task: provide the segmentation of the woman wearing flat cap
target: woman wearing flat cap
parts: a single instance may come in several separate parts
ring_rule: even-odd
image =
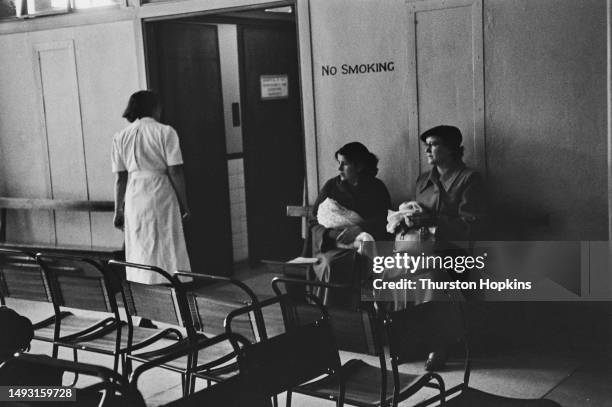
[[[463,161],[462,134],[456,126],[442,125],[426,130],[420,137],[425,146],[426,159],[432,168],[418,177],[416,185],[416,200],[423,210],[422,213],[412,214],[411,219],[415,227],[427,226],[429,230],[435,229],[435,239],[434,252],[439,255],[466,255],[467,253],[459,247],[481,237],[487,204],[483,179],[477,171],[466,166]],[[438,370],[444,366],[448,349],[439,348],[431,352],[425,366],[427,370]],[[459,275],[451,272],[447,277],[434,270],[432,279],[439,278],[457,280],[474,277],[466,273]],[[448,322],[440,321],[440,329],[444,330]],[[473,296],[477,293],[464,293]]]
[[[425,211],[420,215],[415,214],[412,219],[416,226],[436,226],[435,236],[437,241],[459,241],[468,242],[474,240],[475,236],[480,234],[482,230],[482,224],[486,211],[486,196],[482,178],[477,171],[466,166],[462,159],[463,155],[462,134],[457,127],[446,125],[440,125],[424,132],[420,137],[425,146],[427,160],[433,169],[420,175],[417,180],[416,187],[416,200]]]

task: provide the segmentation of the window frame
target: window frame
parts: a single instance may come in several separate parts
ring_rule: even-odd
[[[38,12],[28,13],[28,0],[15,0],[16,14],[13,16],[0,17],[0,24],[2,23],[20,21],[42,17],[62,15],[85,13],[95,10],[95,11],[112,10],[128,7],[127,0],[119,0],[114,4],[82,8],[77,8],[75,5],[75,0],[67,0],[67,4],[66,9],[52,10],[46,10]],[[19,12],[16,8],[20,5],[21,10]]]

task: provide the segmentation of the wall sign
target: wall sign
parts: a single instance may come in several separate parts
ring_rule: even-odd
[[[280,74],[278,75],[260,75],[261,100],[265,100],[284,99],[288,98],[288,74]]]
[[[339,67],[335,65],[330,65],[326,64],[321,66],[321,72],[322,76],[335,76],[339,73],[341,75],[371,74],[376,73],[394,72],[395,68],[395,61],[388,61],[386,62],[373,62],[353,64],[343,64]]]

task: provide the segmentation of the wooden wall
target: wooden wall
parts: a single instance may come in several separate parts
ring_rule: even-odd
[[[113,200],[113,176],[110,169],[110,147],[113,134],[127,123],[120,116],[130,94],[138,89],[137,57],[133,21],[110,23],[5,35],[0,36],[0,53],[5,56],[0,64],[0,146],[2,157],[0,166],[3,182],[1,194],[5,196],[68,199]],[[111,214],[51,213],[46,212],[16,213],[9,217],[8,238],[14,241],[107,246],[121,246],[121,234],[113,230]]]

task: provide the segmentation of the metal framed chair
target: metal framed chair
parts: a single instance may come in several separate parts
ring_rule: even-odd
[[[464,364],[463,380],[460,384],[444,390],[442,394],[423,401],[415,406],[422,407],[439,401],[441,406],[456,407],[467,407],[471,406],[486,407],[561,407],[557,402],[545,399],[519,399],[500,396],[475,389],[469,386],[471,367],[470,349],[466,324],[464,304],[458,291],[446,291],[447,301],[433,301],[410,307],[405,310],[388,312],[385,317],[385,321],[391,354],[393,375],[397,374],[399,364],[410,357],[407,343],[426,343],[430,345],[430,350],[442,347],[449,347],[457,344],[462,345],[464,352]],[[394,398],[402,399],[402,394],[395,393]],[[410,341],[406,340],[409,335]]]
[[[113,318],[97,319],[75,315],[71,312],[63,310],[55,304],[52,290],[54,286],[52,277],[46,273],[37,262],[34,254],[23,251],[1,248],[0,253],[0,305],[5,306],[9,305],[23,315],[31,319],[35,332],[34,339],[41,341],[52,343],[52,356],[57,358],[58,348],[56,342],[65,337],[71,337],[79,334],[84,330],[90,327],[94,329],[112,325],[114,322]],[[48,317],[41,319],[36,319],[38,313],[30,312],[33,304],[37,309],[39,305],[48,309]]]
[[[190,277],[194,282],[201,281],[212,283],[224,283],[230,286],[238,294],[237,298],[231,300],[215,298],[192,291],[187,292],[187,297],[194,326],[201,335],[208,337],[225,333],[225,319],[229,313],[246,305],[259,303],[257,296],[247,285],[238,280],[226,277],[186,272],[176,272],[175,276]],[[236,361],[236,354],[231,344],[225,341],[224,346],[209,346],[206,352],[198,352],[197,361],[191,376],[191,385],[193,389],[195,378],[205,379],[209,383],[225,380],[239,373]],[[234,331],[250,342],[256,342],[266,335],[262,315],[256,310],[250,315],[244,315],[234,321]],[[180,360],[172,363],[181,363]]]
[[[159,285],[143,284],[126,280],[122,282],[121,294],[126,311],[126,341],[122,345],[121,353],[125,355],[125,368],[124,375],[128,375],[131,371],[131,362],[136,361],[144,363],[174,350],[195,342],[204,336],[196,332],[194,323],[191,316],[184,287],[178,278],[157,267],[111,260],[107,264],[111,270],[120,271],[127,267],[134,268],[161,275],[167,283]],[[163,364],[158,367],[180,373],[184,395],[191,391],[188,378],[195,364],[194,355],[190,354],[181,363]],[[136,326],[133,320],[134,316],[150,320],[155,324],[165,324],[171,326],[166,328]],[[99,339],[108,341],[112,336]]]
[[[98,263],[90,259],[67,255],[39,253],[35,256],[37,262],[43,270],[51,289],[55,315],[61,315],[66,312],[65,307],[79,310],[79,315],[66,318],[55,318],[54,331],[53,357],[57,357],[57,347],[67,347],[73,349],[74,361],[78,361],[77,350],[84,350],[112,355],[114,359],[113,370],[118,371],[120,358],[121,328],[122,324],[111,281],[107,271]],[[117,339],[109,349],[98,347],[89,341],[95,338],[103,336],[110,333],[116,334]],[[90,313],[80,313],[80,311],[88,311],[103,312],[102,317],[91,316]],[[68,329],[71,333],[63,333]]]
[[[244,376],[238,374],[201,390],[188,395],[164,405],[164,407],[218,406],[237,407],[271,407],[270,399],[254,391]],[[141,375],[145,372],[162,364],[170,363],[174,360],[184,358],[193,353],[206,353],[206,350],[224,344],[231,346],[230,335],[224,333],[210,338],[201,339],[197,342],[181,349],[177,349],[172,352],[143,364],[135,369],[130,379],[130,383],[136,392]],[[247,344],[246,338],[235,338],[241,344]]]
[[[262,338],[259,342],[242,346],[235,344],[238,354],[238,362],[240,373],[258,393],[270,398],[287,390],[289,402],[290,391],[297,386],[315,379],[342,376],[341,364],[337,346],[327,312],[317,297],[307,295],[315,308],[319,309],[319,317],[293,324],[285,332],[269,338]],[[226,319],[226,328],[229,335],[234,335],[232,328],[234,322],[238,317],[269,306],[280,305],[281,309],[286,309],[286,303],[294,301],[286,294],[280,295],[231,312]],[[345,390],[344,381],[340,379],[337,383],[337,405],[343,404]],[[230,340],[235,341],[235,336],[230,336]]]
[[[46,385],[39,380],[35,383],[31,381],[31,372],[38,372],[42,371],[54,377],[60,377],[66,372],[98,378],[98,382],[83,388],[69,388],[76,393],[76,401],[59,402],[53,405],[62,405],[73,404],[85,407],[91,406],[104,407],[145,407],[144,401],[138,391],[133,389],[124,378],[111,370],[101,366],[56,359],[41,355],[22,354],[8,360],[0,369],[12,372],[19,372],[26,373],[23,378],[15,377],[13,383],[21,385],[28,383],[32,385]],[[23,406],[38,406],[41,401],[19,402]],[[46,382],[47,385],[57,385],[56,383]]]
[[[381,406],[394,405],[426,386],[437,388],[442,394],[444,387],[442,379],[437,373],[411,374],[397,372],[397,361],[391,358],[391,370],[388,370],[382,342],[382,324],[376,313],[372,302],[365,302],[355,306],[328,306],[327,311],[330,316],[330,321],[339,349],[345,351],[372,355],[378,357],[378,365],[371,365],[360,359],[352,359],[343,364],[339,374],[302,385],[293,389],[294,392],[319,398],[339,400],[337,389],[339,384],[343,381],[346,391],[344,404],[360,406]],[[354,291],[355,287],[350,286],[282,278],[277,278],[272,281],[274,292],[281,293],[281,285],[301,285],[312,288],[323,288],[328,291]],[[312,304],[295,301],[282,311],[289,330],[296,321],[311,319]],[[291,397],[289,392],[287,399],[289,405]]]

